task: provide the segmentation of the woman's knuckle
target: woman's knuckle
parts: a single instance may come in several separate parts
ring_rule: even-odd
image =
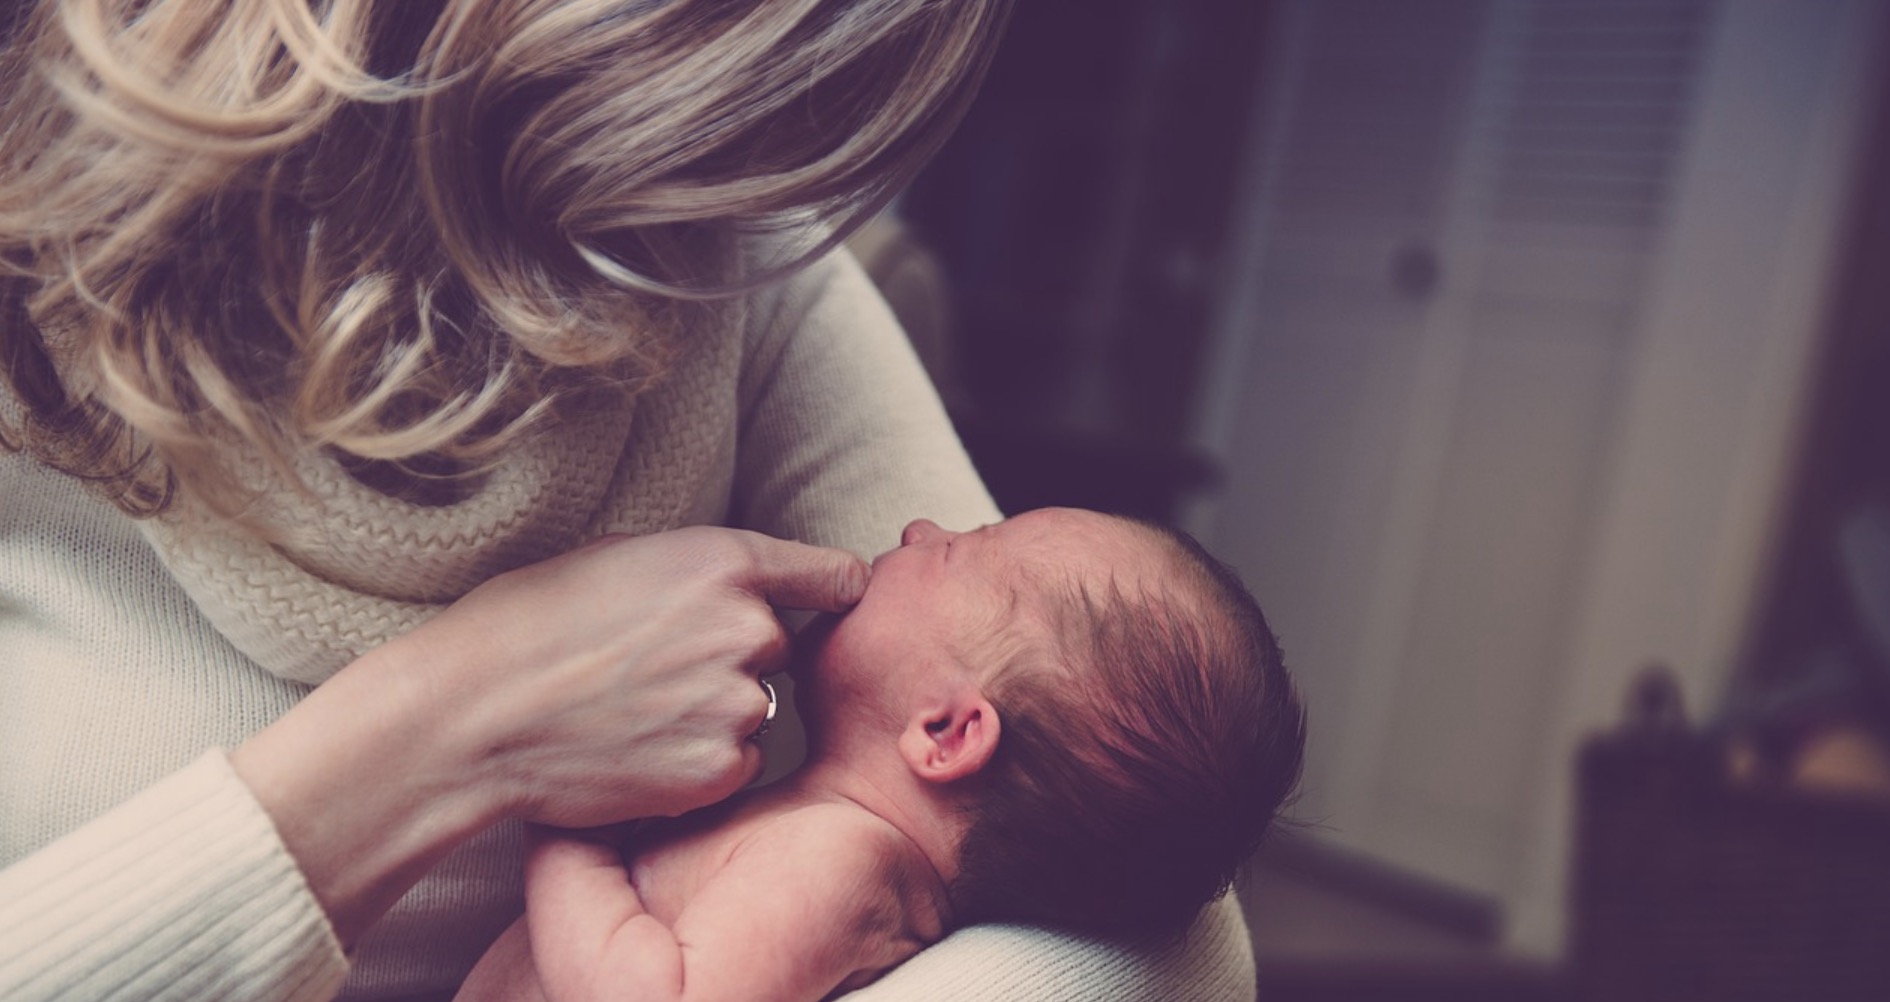
[[[785,632],[779,621],[770,613],[757,610],[747,616],[741,626],[742,636],[749,646],[757,648],[772,648],[785,642]]]
[[[759,687],[751,687],[752,683],[744,683],[729,687],[720,708],[722,712],[721,716],[724,726],[744,734],[754,726],[765,706],[765,697]]]
[[[722,782],[738,787],[747,781],[748,775],[747,757],[739,745],[728,748],[719,766],[718,777]]]

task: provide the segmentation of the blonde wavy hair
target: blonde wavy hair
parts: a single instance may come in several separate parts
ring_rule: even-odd
[[[704,304],[779,277],[829,249],[905,184],[958,120],[987,63],[1011,0],[45,0],[15,16],[0,70],[0,368],[14,401],[0,401],[0,443],[95,483],[129,514],[161,512],[181,488],[230,512],[244,493],[218,452],[245,442],[283,470],[310,448],[409,478],[475,468],[574,392],[602,386],[633,394],[660,376],[683,338],[701,330]],[[788,248],[758,267],[747,248]]]

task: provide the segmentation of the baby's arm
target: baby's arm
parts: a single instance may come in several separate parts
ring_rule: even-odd
[[[646,912],[615,850],[605,845],[559,838],[535,848],[527,869],[527,921],[533,962],[546,995],[554,1002],[714,1002],[745,1000],[816,1002],[850,979],[870,977],[917,951],[925,943],[911,931],[902,889],[914,883],[887,868],[906,868],[902,845],[881,822],[848,808],[803,811],[757,831],[703,884],[671,928]],[[935,939],[939,931],[930,928],[922,939]]]

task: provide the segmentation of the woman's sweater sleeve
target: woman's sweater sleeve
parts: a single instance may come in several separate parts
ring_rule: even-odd
[[[892,314],[852,257],[843,251],[826,258],[787,283],[756,298],[746,318],[739,438],[732,522],[770,534],[849,549],[868,557],[896,546],[900,529],[913,518],[928,517],[952,529],[971,529],[1001,517],[958,440],[936,394]]]
[[[232,770],[223,751],[213,751],[91,822],[0,872],[0,997],[15,1002],[46,999],[131,1000],[325,1000],[336,994],[349,966],[323,914],[262,809]]]
[[[1108,1000],[1112,1002],[1255,1002],[1256,977],[1250,937],[1237,900],[1231,893],[1208,907],[1179,941],[1164,945],[1120,945],[1019,925],[987,925],[962,928],[862,990],[847,996],[847,1002],[1042,1002],[1046,1000]]]

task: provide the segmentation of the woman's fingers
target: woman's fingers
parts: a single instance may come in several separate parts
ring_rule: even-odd
[[[734,583],[747,588],[775,608],[825,612],[842,612],[856,604],[864,593],[869,577],[869,566],[858,557],[840,550],[816,547],[757,534],[744,534],[754,559],[747,573],[737,577]]]
[[[729,529],[697,527],[644,537],[611,537],[490,581],[413,634],[453,678],[440,688],[467,695],[480,704],[457,719],[478,721],[487,732],[474,739],[503,757],[494,771],[520,788],[516,801],[527,819],[575,827],[693,809],[731,794],[762,771],[761,752],[750,738],[764,717],[768,699],[756,679],[786,668],[791,640],[775,604],[841,610],[860,599],[869,571],[851,554]]]

